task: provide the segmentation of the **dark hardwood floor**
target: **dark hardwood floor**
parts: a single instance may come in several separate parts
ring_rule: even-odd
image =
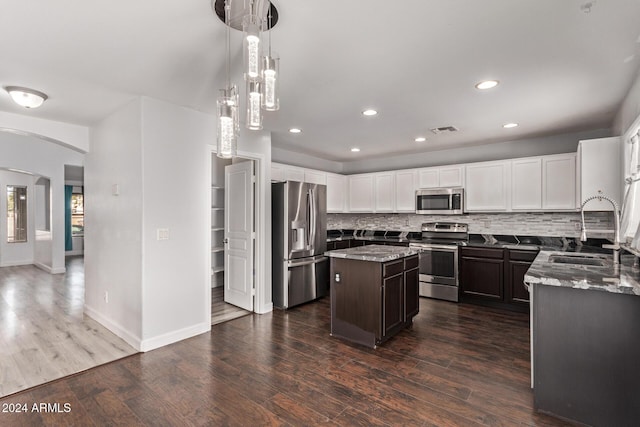
[[[146,353],[137,354],[0,400],[0,426],[69,425],[149,425],[327,425],[507,426],[524,425],[556,426],[567,424],[554,418],[536,413],[532,410],[533,396],[529,386],[529,334],[527,315],[421,298],[421,310],[411,329],[405,330],[376,350],[349,344],[329,336],[329,297],[319,301],[289,310],[262,315],[253,314],[214,326],[211,332]],[[6,413],[12,404],[26,404],[27,413]],[[48,412],[35,411],[32,405],[49,404]]]

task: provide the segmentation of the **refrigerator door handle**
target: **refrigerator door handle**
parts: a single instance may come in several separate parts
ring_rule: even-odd
[[[298,260],[288,261],[287,263],[287,267],[297,267],[307,265],[316,264],[328,260],[328,256],[319,256],[309,259]]]
[[[316,223],[316,218],[317,214],[316,210],[314,189],[309,189],[310,211],[310,239],[309,241],[310,249],[315,250]]]

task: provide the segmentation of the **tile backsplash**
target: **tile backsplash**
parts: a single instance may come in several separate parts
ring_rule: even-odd
[[[437,215],[420,215],[408,213],[388,214],[358,214],[354,213],[338,214],[327,214],[327,229],[357,229],[380,230],[409,231],[420,231],[421,223],[438,221],[447,222],[460,222],[469,224],[469,233],[480,234],[507,235],[550,236],[579,237],[581,217],[579,212],[555,213],[479,213],[449,216]],[[605,230],[613,230],[613,216],[611,212],[585,212],[585,221],[589,237],[612,237],[612,233]]]

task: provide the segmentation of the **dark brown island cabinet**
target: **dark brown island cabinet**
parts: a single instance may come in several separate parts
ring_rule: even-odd
[[[461,247],[460,251],[459,268],[459,298],[461,302],[473,303],[524,312],[529,312],[529,294],[524,284],[524,276],[539,251],[535,249],[524,249],[481,247]]]
[[[337,337],[374,348],[387,340],[403,329],[411,325],[413,318],[419,311],[418,283],[419,279],[418,257],[415,249],[395,246],[368,245],[359,247],[326,252],[330,256],[331,300],[331,335]]]

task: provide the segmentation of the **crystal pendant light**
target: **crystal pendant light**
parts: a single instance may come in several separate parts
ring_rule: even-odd
[[[262,129],[261,97],[260,87],[261,83],[257,81],[247,81],[247,114],[246,125],[249,130],[258,130]]]
[[[243,21],[243,51],[245,71],[245,80],[259,80],[261,77],[261,64],[260,60],[261,42],[260,38],[261,20],[254,12],[253,5],[253,0],[251,0],[249,14],[244,16]]]
[[[229,19],[230,5],[230,0],[225,0],[225,25],[227,25],[226,34],[227,64],[226,62],[227,82],[227,87],[221,90],[221,94],[217,100],[217,156],[223,158],[232,158],[236,156],[237,152],[237,139],[239,131],[238,104],[238,92],[236,86],[230,84],[230,33],[230,23]]]
[[[238,118],[238,100],[237,91],[235,86],[231,86],[230,88],[221,90],[221,94],[217,101],[218,130],[217,139],[217,156],[223,158],[232,158],[236,156],[237,152]]]
[[[272,24],[271,20],[272,16],[270,7],[268,19],[269,41],[268,55],[263,57],[262,58],[262,87],[263,91],[262,98],[262,108],[267,111],[275,111],[279,109],[279,58],[272,55],[271,48],[271,38]]]

